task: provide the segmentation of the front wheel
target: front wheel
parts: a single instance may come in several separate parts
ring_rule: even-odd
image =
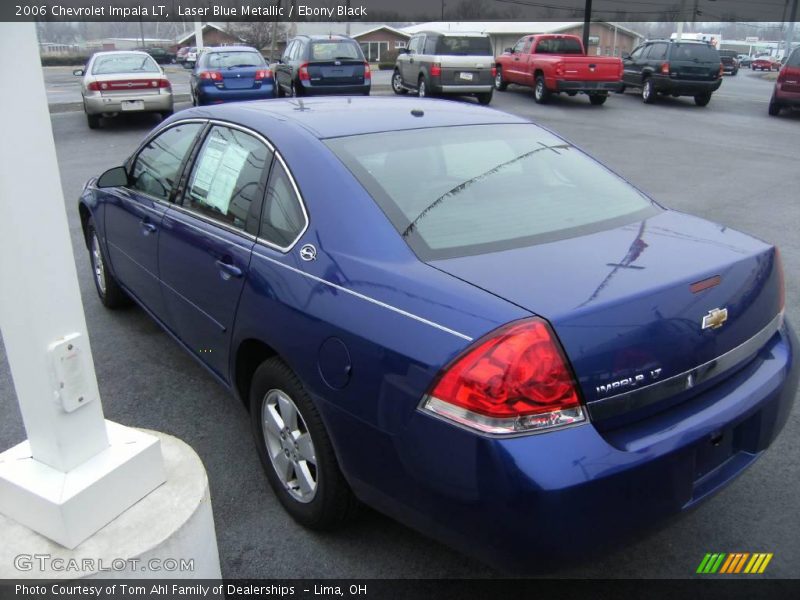
[[[393,92],[399,95],[407,94],[408,90],[403,86],[402,81],[402,77],[399,70],[395,70],[392,77],[391,83]]]
[[[703,94],[699,94],[694,96],[694,100],[697,106],[703,107],[707,105],[710,101],[712,93],[705,93]]]
[[[477,99],[480,104],[486,106],[484,105],[489,105],[493,97],[493,93],[491,92],[476,94]]]
[[[605,94],[590,94],[589,99],[591,104],[597,106],[603,105],[607,99],[608,96]]]
[[[329,437],[318,411],[300,381],[290,368],[278,357],[263,362],[254,373],[251,384],[250,405],[251,422],[258,453],[270,484],[285,510],[300,524],[313,529],[331,529],[344,523],[353,516],[358,504],[341,472]]]
[[[87,225],[86,236],[95,287],[102,304],[107,308],[114,309],[130,304],[129,298],[119,285],[113,275],[108,271],[107,264],[93,221],[90,219]]]
[[[547,89],[543,75],[538,75],[536,78],[534,88],[534,99],[536,103],[541,104],[545,104],[549,101],[550,97],[550,91]]]
[[[427,89],[427,85],[424,77],[421,76],[418,82],[418,97],[423,98],[428,95]]]
[[[502,69],[497,68],[494,82],[494,86],[496,90],[500,91],[504,91],[507,89],[508,83],[504,81],[502,74]]]
[[[655,102],[657,96],[654,85],[652,79],[647,78],[643,83],[642,90],[642,98],[643,102],[647,104],[651,104]]]

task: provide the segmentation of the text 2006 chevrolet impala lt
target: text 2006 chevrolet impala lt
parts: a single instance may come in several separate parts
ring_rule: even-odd
[[[273,489],[288,512],[306,527],[327,528],[344,522],[359,500],[466,552],[510,569],[529,568],[538,561],[617,539],[694,506],[748,468],[774,440],[787,420],[798,384],[797,340],[784,318],[784,284],[779,252],[771,245],[714,223],[664,209],[565,140],[523,119],[474,105],[420,99],[324,98],[269,101],[185,110],[159,125],[125,163],[88,182],[79,205],[98,294],[109,309],[133,298],[248,407],[259,454]]]

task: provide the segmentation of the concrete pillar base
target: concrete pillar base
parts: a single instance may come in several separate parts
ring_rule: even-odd
[[[0,578],[10,579],[145,578],[184,578],[221,579],[218,552],[206,472],[198,456],[188,445],[174,437],[157,432],[126,429],[129,433],[154,439],[154,448],[160,447],[167,481],[147,495],[73,549],[66,548],[7,516],[0,515],[0,530],[3,534],[0,544]],[[105,499],[96,496],[91,503],[83,503],[83,510],[103,513]],[[117,481],[118,485],[126,485],[126,481]],[[6,492],[0,489],[0,497]]]

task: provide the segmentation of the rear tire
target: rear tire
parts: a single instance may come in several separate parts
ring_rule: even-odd
[[[603,105],[606,101],[608,97],[606,94],[590,94],[589,99],[591,104],[597,106]]]
[[[402,76],[397,68],[392,75],[391,85],[393,92],[398,95],[403,95],[408,93],[408,91],[402,84]]]
[[[91,129],[97,129],[101,128],[101,119],[100,115],[95,115],[86,113],[88,127]]]
[[[496,90],[500,91],[504,91],[507,89],[508,83],[503,80],[502,73],[502,69],[498,67],[496,70],[496,74],[494,82],[494,86]]]
[[[710,93],[706,93],[702,94],[694,95],[694,100],[696,105],[702,107],[707,106],[710,101],[712,94]]]
[[[780,104],[776,103],[774,99],[771,99],[768,108],[768,114],[771,116],[779,116],[782,108]]]
[[[534,87],[534,99],[537,104],[545,104],[549,102],[550,98],[550,92],[547,88],[545,82],[544,76],[540,74],[536,77]]]
[[[477,99],[480,104],[485,106],[490,104],[493,96],[493,92],[489,91],[491,92],[476,94]]]
[[[644,80],[642,88],[642,99],[644,103],[648,104],[652,104],[655,102],[657,95],[652,79],[648,78]]]
[[[331,442],[317,408],[292,370],[280,358],[272,358],[261,364],[253,375],[250,396],[251,425],[258,453],[270,484],[285,510],[299,523],[311,529],[323,530],[336,528],[351,519],[356,513],[358,503],[340,470]]]
[[[126,306],[131,304],[131,300],[117,282],[108,269],[108,263],[105,257],[91,217],[86,226],[86,238],[95,286],[100,301],[106,308],[114,309]]]

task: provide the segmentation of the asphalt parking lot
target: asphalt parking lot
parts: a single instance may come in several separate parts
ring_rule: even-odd
[[[288,518],[270,491],[251,441],[249,421],[245,411],[138,308],[110,313],[97,300],[82,238],[76,200],[86,179],[122,162],[158,119],[144,116],[127,121],[108,121],[105,128],[91,132],[81,111],[51,115],[82,294],[106,417],[126,425],[155,429],[180,437],[196,449],[208,470],[223,576],[233,578],[359,577],[384,578],[494,577],[498,573],[371,510],[346,531],[322,534],[306,531]],[[746,70],[727,78],[707,108],[696,107],[691,99],[664,98],[656,106],[644,105],[634,92],[612,96],[603,107],[592,107],[585,97],[558,97],[548,106],[535,105],[529,90],[513,87],[495,95],[492,107],[529,117],[575,142],[666,206],[691,213],[740,229],[780,246],[786,272],[788,319],[800,326],[800,210],[797,199],[800,188],[800,112],[769,118],[766,107],[773,84]],[[800,577],[800,527],[796,504],[800,493],[800,413],[796,407],[783,434],[757,464],[724,490],[695,510],[630,545],[584,564],[568,564],[552,575],[560,577],[690,577],[706,552],[774,552],[774,557],[764,577]],[[4,449],[25,438],[4,351],[0,346],[0,448]],[[570,515],[544,515],[548,518],[566,518]]]

